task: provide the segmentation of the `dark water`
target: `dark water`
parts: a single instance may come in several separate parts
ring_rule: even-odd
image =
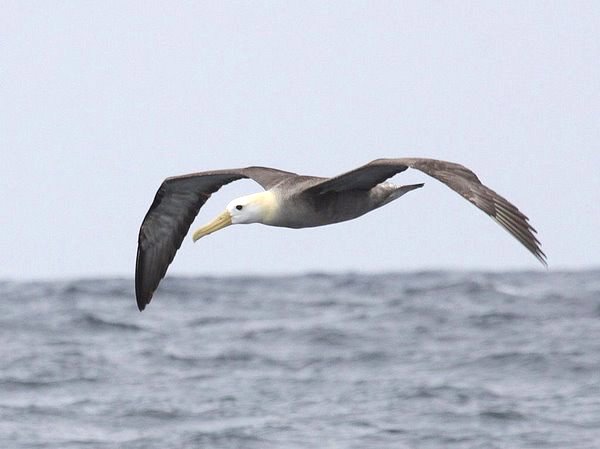
[[[600,448],[600,271],[498,274],[436,272],[371,275],[312,275],[292,277],[167,279],[148,309],[141,314],[136,310],[131,280],[82,280],[70,282],[0,282],[0,448],[483,448]]]

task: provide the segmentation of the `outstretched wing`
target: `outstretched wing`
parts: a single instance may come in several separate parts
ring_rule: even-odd
[[[263,167],[250,167],[241,169],[222,170],[198,173],[168,178],[162,183],[143,221],[139,231],[135,278],[136,299],[140,312],[150,301],[153,294],[167,270],[197,214],[210,196],[224,185],[236,180],[244,178],[251,178],[267,190],[289,176],[296,176],[292,173]]]
[[[403,171],[410,167],[421,171],[442,182],[490,216],[522,244],[543,264],[547,267],[546,256],[540,247],[540,243],[536,237],[536,230],[529,224],[528,219],[516,206],[483,184],[473,172],[462,165],[450,162],[423,158],[402,158],[398,159],[377,159],[363,166],[327,180],[313,186],[309,189],[315,193],[338,192],[357,189],[369,189],[398,173]]]

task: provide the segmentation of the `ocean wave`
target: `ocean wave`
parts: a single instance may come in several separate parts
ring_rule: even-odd
[[[598,385],[600,326],[600,271],[531,273],[430,272],[415,273],[337,274],[316,273],[294,276],[167,278],[143,315],[136,310],[132,279],[95,279],[52,282],[0,282],[0,391],[0,447],[51,449],[116,448],[138,449],[207,447],[255,449],[321,447],[368,448],[411,447],[592,447],[600,438],[600,389]]]
[[[101,330],[109,332],[113,330],[126,331],[133,331],[135,332],[145,330],[143,327],[132,323],[106,319],[100,317],[91,313],[84,313],[83,315],[74,319],[74,325],[80,327],[86,327],[92,330]]]

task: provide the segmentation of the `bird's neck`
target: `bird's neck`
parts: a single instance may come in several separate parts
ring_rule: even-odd
[[[254,203],[259,205],[261,212],[260,223],[267,224],[271,224],[276,219],[279,208],[279,204],[276,196],[273,192],[269,191],[265,191],[250,195],[249,195]]]

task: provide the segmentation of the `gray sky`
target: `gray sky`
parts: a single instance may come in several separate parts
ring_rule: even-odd
[[[161,181],[167,176],[219,168],[265,165],[306,174],[332,176],[378,157],[426,156],[460,162],[474,170],[485,183],[515,203],[538,229],[551,269],[600,266],[600,2],[320,2],[121,2],[18,1],[0,1],[0,146],[2,153],[0,176],[1,225],[0,278],[42,278],[108,275],[133,276],[138,228]],[[187,236],[169,274],[281,273],[314,270],[403,270],[433,268],[541,269],[541,265],[493,221],[438,182],[416,171],[394,177],[394,182],[426,182],[426,187],[358,220],[317,229],[289,230],[254,225],[230,227],[194,244]],[[220,190],[201,211],[193,227],[212,219],[232,198],[261,189],[251,181],[239,181]]]

